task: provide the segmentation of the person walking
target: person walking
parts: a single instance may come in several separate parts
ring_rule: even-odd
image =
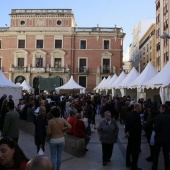
[[[125,126],[125,137],[129,138],[128,139],[128,142],[126,152],[126,166],[129,167],[131,166],[131,169],[134,170],[142,170],[142,169],[137,167],[137,164],[140,150],[141,140],[141,134],[142,130],[141,121],[140,115],[141,109],[142,108],[140,103],[135,103],[134,106],[134,110],[128,114],[127,120]]]
[[[19,113],[15,111],[14,110],[14,102],[9,101],[7,104],[7,108],[8,112],[6,113],[4,122],[3,131],[3,136],[9,136],[18,143],[19,133]]]
[[[68,129],[72,128],[72,127],[65,119],[60,117],[60,109],[56,107],[55,107],[53,108],[52,108],[51,112],[53,116],[53,119],[50,119],[48,122],[48,133],[50,140],[49,144],[50,146],[51,160],[53,164],[55,170],[59,170],[61,166],[62,156],[62,154],[64,147],[65,140],[64,136],[64,132]],[[56,157],[57,154],[57,159]]]
[[[165,170],[170,170],[169,150],[170,142],[170,114],[167,105],[163,104],[165,105],[161,105],[160,110],[161,115],[160,113],[155,119],[154,122],[155,138],[155,142],[153,158],[153,163],[152,170],[157,170],[158,166],[158,160],[160,152],[161,147],[163,148],[164,162]]]
[[[117,124],[114,118],[111,118],[111,113],[110,111],[106,111],[104,114],[104,118],[100,121],[99,126],[97,128],[98,133],[99,137],[100,142],[101,140],[102,146],[102,152],[103,166],[104,166],[108,163],[106,162],[110,162],[110,161],[112,154],[114,143],[116,142],[118,135],[119,129]]]
[[[34,137],[35,141],[35,145],[37,146],[37,154],[41,148],[42,149],[44,153],[45,149],[44,146],[45,148],[46,129],[46,117],[45,119],[46,112],[46,108],[44,106],[40,106],[39,110],[39,114],[36,118],[34,122],[35,128],[35,133]]]

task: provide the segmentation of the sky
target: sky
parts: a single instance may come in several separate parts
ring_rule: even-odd
[[[156,15],[155,0],[117,0],[119,1],[113,0],[84,0],[86,1],[80,0],[26,0],[5,0],[0,2],[0,27],[5,27],[5,23],[10,27],[10,18],[9,14],[11,13],[11,9],[72,9],[74,14],[77,25],[77,27],[96,27],[98,23],[99,27],[114,27],[115,25],[119,28],[122,27],[124,32],[126,35],[123,44],[124,55],[127,51],[127,49],[130,44],[132,40],[132,32],[135,26],[142,20],[151,19],[155,19]]]

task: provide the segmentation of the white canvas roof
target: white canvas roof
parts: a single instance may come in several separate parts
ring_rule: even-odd
[[[143,84],[155,76],[158,72],[155,68],[151,63],[150,61],[142,72],[133,82],[129,84],[128,88],[136,88],[141,87],[142,83]]]
[[[17,105],[20,98],[21,98],[22,94],[22,89],[19,85],[15,84],[11,81],[7,79],[1,70],[0,71],[0,97],[4,95],[5,93],[8,97],[8,95],[12,95],[13,97],[13,98],[15,105]]]
[[[100,83],[93,89],[95,90],[100,89],[100,88],[102,85],[106,80],[105,76]]]
[[[170,84],[170,74],[169,76],[170,68],[170,61],[168,61],[168,62],[163,68],[160,72],[151,79],[145,83],[143,85],[147,88],[158,88],[162,86],[166,86]]]
[[[110,81],[111,77],[110,75],[106,80],[100,87],[100,89],[105,89],[107,87],[107,83]]]
[[[123,81],[126,76],[126,75],[123,70],[119,76],[111,86],[110,88],[112,88],[116,87]]]
[[[0,87],[18,87],[19,89],[19,85],[13,83],[12,81],[8,80],[2,72],[0,69]]]
[[[125,88],[131,83],[140,75],[138,71],[133,67],[131,71],[130,72],[126,77],[120,84],[118,87],[119,88]]]
[[[115,73],[114,75],[107,84],[107,87],[105,87],[109,89],[116,80],[118,77]]]
[[[22,91],[23,90],[31,91],[33,89],[26,81],[25,79],[20,86],[22,87]]]
[[[79,84],[74,81],[73,76],[71,76],[70,80],[65,84],[62,86],[55,88],[58,89],[86,89],[84,87],[79,85]]]

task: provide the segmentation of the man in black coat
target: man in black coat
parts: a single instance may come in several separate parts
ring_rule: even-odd
[[[40,148],[44,151],[45,142],[46,134],[46,121],[45,117],[46,113],[46,108],[44,106],[40,106],[39,110],[39,114],[36,118],[34,122],[35,126],[35,144],[37,147],[37,153],[38,153]]]
[[[170,114],[167,106],[165,105],[161,105],[160,110],[161,114],[160,114],[156,117],[154,122],[155,138],[155,147],[153,159],[153,163],[152,170],[157,170],[158,164],[158,160],[161,147],[163,148],[164,161],[165,169],[166,170],[170,170],[169,150],[170,142]]]
[[[140,149],[141,141],[141,129],[142,131],[141,124],[140,114],[141,110],[141,104],[139,103],[135,103],[134,105],[134,109],[133,111],[129,113],[125,126],[125,135],[128,139],[128,143],[126,153],[126,166],[129,167],[131,166],[131,169],[134,170],[141,170],[141,168],[138,168],[137,165]]]

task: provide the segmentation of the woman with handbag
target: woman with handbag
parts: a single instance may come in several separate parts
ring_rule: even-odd
[[[51,159],[52,162],[55,170],[59,170],[61,165],[62,158],[62,154],[64,147],[65,140],[64,136],[64,132],[68,129],[72,128],[70,124],[64,119],[60,117],[60,109],[56,107],[55,107],[53,108],[52,108],[51,112],[53,116],[53,119],[50,119],[48,122],[48,134],[50,138],[49,145],[50,145]],[[57,159],[56,157],[57,155]]]

